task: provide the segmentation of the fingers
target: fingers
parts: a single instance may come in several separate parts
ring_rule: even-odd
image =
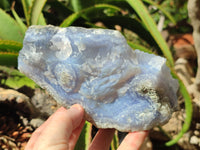
[[[82,120],[82,121],[78,127],[73,131],[69,139],[68,146],[69,144],[69,150],[73,150],[80,135],[81,131],[82,130],[85,123],[85,120]]]
[[[122,142],[119,147],[118,150],[138,150],[147,136],[148,135],[148,131],[138,131],[136,132],[132,132],[127,134],[127,135]]]
[[[28,149],[26,150],[30,149],[34,149],[33,148],[38,138],[47,125],[50,123],[53,117],[54,114],[55,116],[55,113],[47,119],[41,126],[34,131],[30,139],[29,140],[27,145],[26,146],[25,150]],[[57,112],[61,110],[61,109],[65,109],[62,107],[55,112]]]
[[[80,105],[76,104],[77,105],[74,105],[68,110],[62,107],[55,112],[45,123],[34,132],[32,136],[27,145],[26,149],[32,149],[33,147],[36,149],[43,149],[51,147],[55,145],[57,145],[56,149],[68,145],[68,142],[73,130],[75,130],[80,124],[83,121],[84,111],[82,107]],[[76,132],[76,134],[80,134],[80,132]],[[79,138],[74,138],[75,140]],[[78,131],[81,130],[80,128]],[[75,135],[78,136],[80,135]]]
[[[99,129],[99,130],[93,140],[89,148],[89,150],[109,150],[110,144],[112,140],[113,136],[115,132],[115,129]]]
[[[55,113],[47,119],[41,126],[34,131],[29,141],[28,142],[27,147],[26,145],[26,149],[32,149],[30,148],[34,147],[35,144],[37,140],[41,133],[44,129],[49,123],[53,117],[52,117]],[[59,111],[61,109],[65,109],[61,107],[61,108],[56,111]]]
[[[84,110],[83,109],[80,105],[76,104],[77,105],[74,105],[68,110],[62,107],[55,112],[47,121],[34,132],[25,149],[26,150],[39,149],[37,150],[44,149],[52,150],[62,149],[66,149],[70,150],[74,149],[74,148],[85,122],[83,118],[84,114]],[[115,130],[113,129],[100,129],[97,133],[90,146],[89,150],[103,150],[101,149],[107,150],[109,149]],[[133,132],[128,134],[123,141],[119,147],[118,150],[135,150],[139,149],[148,133],[148,131],[143,131],[139,132]]]

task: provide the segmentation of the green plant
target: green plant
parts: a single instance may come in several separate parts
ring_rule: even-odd
[[[122,34],[126,37],[129,37],[124,30],[128,29],[143,41],[139,43],[134,43],[130,41],[128,43],[133,49],[138,48],[146,52],[152,53],[152,51],[166,57],[168,61],[168,65],[173,71],[174,63],[172,54],[166,43],[162,37],[156,26],[156,24],[152,16],[156,17],[157,21],[160,12],[168,18],[168,22],[176,23],[176,19],[165,9],[166,4],[161,0],[154,1],[152,0],[107,0],[83,0],[72,0],[22,0],[12,4],[7,0],[0,0],[0,19],[1,17],[0,26],[0,65],[4,65],[17,67],[17,56],[19,51],[22,47],[22,42],[25,35],[25,32],[30,25],[42,25],[51,24],[63,27],[66,27],[71,25],[75,26],[92,27],[115,29],[116,25],[120,25]],[[176,143],[188,129],[190,125],[192,116],[192,110],[191,99],[183,83],[179,79],[180,86],[180,90],[185,100],[186,112],[186,119],[182,130],[175,139],[166,143],[167,147]],[[87,122],[78,143],[87,147],[91,132],[91,126]],[[115,136],[112,146],[114,150],[118,146],[117,137]],[[157,8],[154,12],[148,9],[149,6],[153,6]],[[101,22],[102,26],[95,23]],[[175,78],[178,78],[174,72]]]
[[[35,88],[37,86],[33,81],[17,70],[13,68],[11,68],[4,66],[0,66],[0,72],[1,70],[0,75],[0,86],[6,86],[14,89],[18,89],[23,86],[26,86],[31,88]]]

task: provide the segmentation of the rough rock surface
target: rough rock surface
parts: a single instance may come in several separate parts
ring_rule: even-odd
[[[176,93],[178,89],[178,82],[171,77],[170,71],[166,64],[166,60],[161,57],[145,53],[138,50],[133,51],[128,45],[122,35],[117,31],[101,29],[88,29],[77,27],[60,28],[51,26],[33,26],[28,29],[25,37],[23,49],[19,52],[18,65],[19,70],[24,73],[42,87],[48,90],[57,101],[68,107],[76,103],[81,104],[84,108],[86,113],[85,118],[91,122],[99,128],[115,128],[121,131],[126,131],[147,130],[157,125],[166,123],[170,119],[172,112],[176,110],[177,106],[177,100]]]

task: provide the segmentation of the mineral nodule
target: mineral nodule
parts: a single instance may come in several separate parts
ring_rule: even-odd
[[[170,73],[170,69],[166,65],[166,59],[155,55],[142,52],[138,50],[133,51],[129,46],[120,32],[106,29],[87,29],[79,27],[75,27],[61,28],[48,25],[49,26],[31,26],[26,33],[22,49],[19,54],[18,61],[18,66],[19,70],[35,81],[40,86],[45,89],[60,103],[68,107],[76,103],[82,105],[85,110],[85,118],[99,128],[115,128],[120,131],[127,131],[146,130],[158,125],[162,125],[170,119],[171,115],[177,108],[177,98],[176,94],[178,89],[178,84],[177,80],[173,79]]]

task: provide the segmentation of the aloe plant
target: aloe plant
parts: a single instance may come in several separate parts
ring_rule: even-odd
[[[19,50],[22,48],[22,44],[24,36],[28,26],[31,25],[36,24],[47,25],[43,16],[42,9],[44,6],[46,1],[32,0],[22,0],[22,3],[26,20],[26,24],[24,23],[15,10],[14,5],[11,7],[11,11],[14,18],[10,15],[4,10],[0,8],[0,15],[1,19],[0,24],[0,65],[15,66],[16,68],[17,64],[17,58]],[[8,1],[7,0],[3,0],[0,4],[2,5],[6,5],[6,7],[10,6]]]

